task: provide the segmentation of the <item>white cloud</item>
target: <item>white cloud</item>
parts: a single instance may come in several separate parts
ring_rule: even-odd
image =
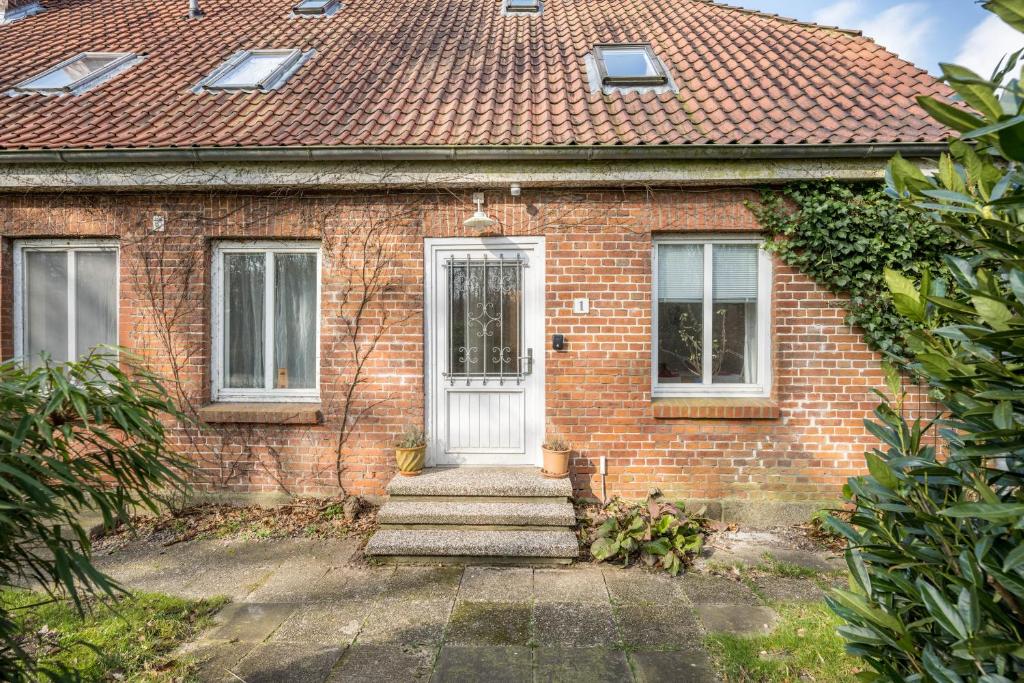
[[[859,4],[852,0],[841,0],[818,11],[814,16],[813,21],[820,24],[831,26],[849,27],[857,19]]]
[[[1003,57],[1024,47],[1024,36],[994,15],[984,20],[968,34],[958,55],[953,59],[953,63],[967,67],[985,77],[990,76]]]
[[[878,43],[903,58],[919,65],[925,65],[929,52],[929,40],[936,23],[926,3],[912,2],[897,4],[876,15],[865,10],[863,1],[841,0],[818,11],[815,16],[815,21],[824,24],[859,29]]]

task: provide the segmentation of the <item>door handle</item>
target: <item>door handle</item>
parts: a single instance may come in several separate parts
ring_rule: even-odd
[[[534,360],[532,348],[527,348],[525,356],[521,356],[519,360],[521,367],[521,374],[525,376],[526,375],[532,374]]]

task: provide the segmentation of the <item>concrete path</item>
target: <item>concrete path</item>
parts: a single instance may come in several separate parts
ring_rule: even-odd
[[[717,679],[701,641],[707,631],[755,632],[771,628],[776,616],[755,594],[740,582],[696,573],[675,579],[646,571],[589,565],[560,569],[421,567],[370,567],[353,560],[357,545],[348,541],[267,540],[263,541],[199,541],[167,547],[137,543],[97,559],[100,567],[132,588],[191,597],[226,595],[233,600],[218,616],[218,624],[184,651],[201,662],[200,680],[245,682],[436,681],[713,681]],[[820,598],[813,581],[789,589],[810,599]]]

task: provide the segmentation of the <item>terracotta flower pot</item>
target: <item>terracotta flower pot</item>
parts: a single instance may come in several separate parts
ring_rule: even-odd
[[[422,473],[425,462],[425,455],[426,445],[413,448],[396,448],[395,453],[396,459],[400,474],[406,476],[416,476]]]
[[[567,477],[569,473],[569,463],[570,449],[562,450],[554,450],[544,447],[542,448],[543,458],[543,467],[541,472],[543,476],[550,478],[557,478],[559,479]]]

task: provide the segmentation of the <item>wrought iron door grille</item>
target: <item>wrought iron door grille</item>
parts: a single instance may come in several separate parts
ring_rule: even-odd
[[[448,312],[448,342],[445,377],[453,384],[458,380],[472,381],[479,380],[485,385],[492,380],[504,385],[506,381],[521,382],[530,369],[532,358],[523,355],[523,270],[527,264],[519,253],[513,258],[502,255],[495,257],[484,254],[480,256],[450,257],[442,263],[446,271]]]

